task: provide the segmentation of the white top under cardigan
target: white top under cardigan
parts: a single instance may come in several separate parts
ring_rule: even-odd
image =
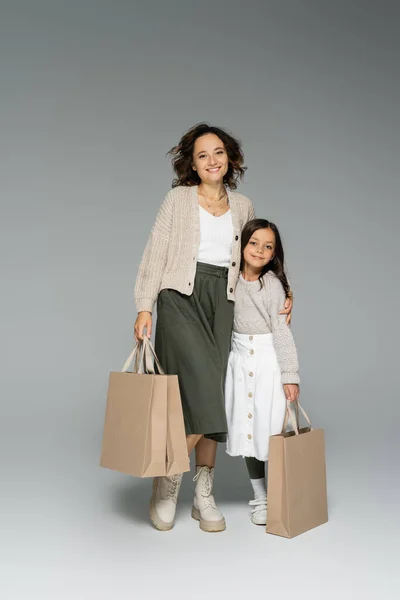
[[[140,263],[136,280],[134,295],[137,311],[152,311],[161,289],[173,289],[183,294],[191,296],[193,290],[200,239],[200,224],[197,186],[177,186],[167,194],[159,210]],[[254,208],[250,200],[238,192],[227,189],[233,226],[232,254],[228,272],[227,289],[227,297],[230,301],[235,299],[234,291],[239,273],[241,251],[240,250],[240,240],[241,232],[245,224],[254,217]]]
[[[232,251],[233,228],[231,211],[229,210],[221,216],[214,216],[204,209],[203,207],[199,206],[200,222],[200,240],[197,261],[221,267],[229,267]]]

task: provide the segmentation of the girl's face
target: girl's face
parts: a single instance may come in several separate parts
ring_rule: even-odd
[[[202,182],[210,184],[221,183],[228,170],[229,163],[228,156],[223,143],[215,134],[210,133],[200,137],[195,141],[193,155],[193,167],[197,172]]]
[[[269,263],[274,258],[275,246],[275,233],[269,228],[256,230],[251,237],[243,252],[244,261],[246,266],[249,266],[255,270],[261,271],[263,267]]]

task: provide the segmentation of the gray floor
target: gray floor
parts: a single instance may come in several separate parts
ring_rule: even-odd
[[[171,532],[159,533],[149,525],[147,510],[151,484],[150,480],[137,480],[98,467],[104,402],[103,389],[94,400],[98,408],[84,402],[85,390],[59,389],[56,399],[50,397],[51,383],[22,385],[10,395],[9,411],[2,423],[1,455],[6,484],[2,489],[1,561],[4,568],[0,583],[1,597],[7,600],[21,599],[98,600],[142,598],[190,598],[247,597],[254,592],[267,597],[274,593],[281,598],[341,598],[358,599],[398,598],[398,475],[388,462],[389,452],[382,441],[375,447],[372,439],[368,449],[357,430],[326,429],[330,519],[329,523],[292,540],[272,536],[250,523],[247,508],[250,490],[242,460],[229,458],[220,449],[215,494],[226,516],[227,530],[221,534],[204,534],[190,516],[190,505],[193,483],[188,473],[184,479],[176,525]],[[30,414],[22,416],[17,398],[38,394],[40,388],[43,399]]]

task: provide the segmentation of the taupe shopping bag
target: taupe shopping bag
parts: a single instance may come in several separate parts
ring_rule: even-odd
[[[179,385],[178,378],[176,375],[169,375],[167,381],[167,471],[167,475],[170,476],[180,473],[186,472],[190,470],[190,464],[188,455],[184,422]],[[149,349],[159,372],[163,374],[164,372],[152,346],[151,342],[149,342]]]
[[[182,446],[182,437],[186,447],[186,441],[181,406],[182,429],[175,427],[172,434],[168,434],[168,406],[170,396],[175,415],[179,412],[180,400],[179,389],[176,375],[165,375],[162,370],[160,374],[155,373],[153,358],[155,354],[150,342],[146,339],[143,343],[137,345],[126,362],[121,372],[114,372],[110,374],[100,466],[140,477],[150,477],[166,475],[172,466],[168,464],[167,448],[172,442],[167,443],[167,439],[179,437],[178,446]],[[181,472],[189,470],[189,462],[186,450],[186,469],[182,458],[179,462]],[[134,373],[127,372],[132,360],[134,364]]]
[[[190,466],[187,448],[185,429],[179,387],[177,376],[168,376],[168,381],[167,426],[167,475],[171,476],[178,473],[182,473],[190,470]]]
[[[289,402],[282,434],[270,436],[269,447],[268,472],[268,504],[266,532],[288,538],[294,537],[328,521],[325,451],[324,434],[323,429],[313,429],[307,415],[302,407],[297,402],[295,418]],[[299,429],[299,407],[310,426]],[[293,431],[285,432],[288,416],[292,424]]]

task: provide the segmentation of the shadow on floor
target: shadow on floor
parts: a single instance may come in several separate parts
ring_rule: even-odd
[[[125,477],[122,485],[116,482],[109,487],[111,510],[129,520],[139,523],[148,523],[149,502],[151,497],[152,479],[148,478],[143,479]],[[214,489],[214,494],[216,501],[222,504],[246,502],[251,498],[251,489],[244,461],[240,458],[230,458],[220,451],[215,472]],[[179,504],[191,506],[195,487],[193,480],[194,472],[194,456],[192,462],[192,471],[184,474],[179,499]]]

